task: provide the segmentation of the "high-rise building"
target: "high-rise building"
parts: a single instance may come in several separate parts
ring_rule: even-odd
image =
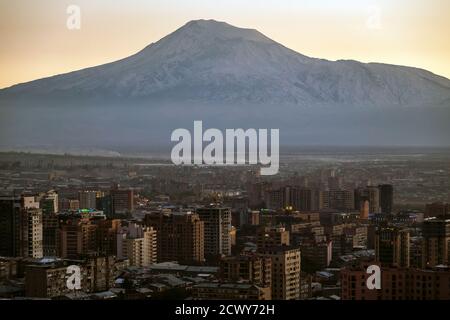
[[[295,300],[300,298],[300,271],[301,264],[300,249],[298,248],[287,246],[275,246],[277,247],[267,248],[263,251],[264,256],[269,257],[272,262],[272,299],[277,300]]]
[[[208,206],[210,207],[197,208],[196,212],[204,223],[204,250],[206,259],[216,259],[222,256],[226,256],[231,254],[231,241],[230,237],[231,223],[231,210],[228,208],[213,206]]]
[[[349,226],[344,229],[344,233],[348,242],[352,244],[352,249],[358,247],[367,247],[368,237],[368,227],[364,225],[353,225]]]
[[[98,224],[93,223],[93,221],[85,218],[80,220],[79,229],[81,233],[81,252],[83,256],[95,255],[99,253],[98,250]]]
[[[297,203],[295,208],[298,210],[303,211],[307,211],[318,210],[320,205],[320,191],[316,189],[302,188],[298,190],[298,192]]]
[[[404,267],[406,268],[410,266],[410,234],[408,229],[400,229],[396,227],[379,227],[375,233],[375,257],[376,261],[386,266]]]
[[[310,211],[316,208],[314,204],[314,196],[313,198],[314,190],[302,188],[297,190],[297,194],[296,201],[294,201],[294,206],[296,210],[305,211]]]
[[[157,231],[150,227],[142,229],[142,237],[136,238],[126,238],[124,242],[124,256],[129,259],[129,265],[139,267],[146,267],[151,265],[157,262]]]
[[[287,186],[281,188],[273,190],[267,191],[265,194],[265,201],[268,208],[276,210],[283,209],[295,210],[308,211],[318,209],[319,202],[318,191],[306,188]]]
[[[19,213],[21,209],[21,198],[16,196],[12,196],[8,197],[0,197],[0,256],[4,256],[11,257],[19,255],[19,231],[18,233],[19,217],[20,219]]]
[[[107,218],[108,217],[109,218],[113,216],[113,207],[112,198],[111,194],[104,194],[106,195],[102,195],[96,199],[96,208],[99,210],[103,211]]]
[[[31,208],[33,209],[20,209],[20,223],[19,227],[20,247],[21,254],[19,255],[25,257],[38,258],[43,258],[43,224],[42,220],[43,216],[41,209]]]
[[[77,220],[73,219],[68,221],[60,226],[60,253],[61,257],[66,258],[70,258],[77,259],[82,253],[82,234]]]
[[[394,189],[393,191],[393,186],[389,184],[378,185],[379,193],[379,197],[381,212],[386,214],[390,214],[392,213],[393,203],[393,195]]]
[[[379,213],[380,211],[380,193],[378,188],[374,186],[369,186],[366,188],[366,192],[369,203],[369,211],[372,213]]]
[[[74,292],[67,287],[67,265],[74,264],[80,266],[81,276],[81,290],[86,293],[96,292],[108,290],[114,286],[114,282],[122,270],[127,266],[126,262],[117,260],[111,255],[106,257],[95,257],[80,261],[61,260],[46,264],[34,264],[26,266],[25,279],[25,295],[28,297],[51,298]]]
[[[25,280],[25,293],[27,297],[31,297],[50,298],[60,296],[71,291],[67,288],[67,267],[62,265],[61,266],[49,265],[31,265],[26,267]],[[82,279],[88,278],[86,272],[83,272]]]
[[[300,246],[302,261],[308,261],[314,268],[321,269],[329,267],[332,259],[332,241],[322,240],[324,241],[315,241],[314,239],[310,239],[302,242]]]
[[[319,199],[320,203],[319,204],[320,209],[326,209],[349,210],[354,210],[354,192],[347,190],[329,190],[327,191],[321,191]]]
[[[110,195],[111,195],[112,211],[113,215],[119,215],[130,214],[134,209],[134,191],[131,189],[112,189]]]
[[[145,225],[154,227],[157,232],[158,262],[173,261],[190,264],[191,263],[197,264],[203,262],[205,258],[204,241],[205,223],[201,221],[198,214],[191,212],[176,212],[174,213],[165,213],[147,214],[145,218]]]
[[[59,220],[57,215],[49,214],[43,214],[42,220],[43,230],[43,255],[49,257],[55,257],[60,255],[59,251],[60,249],[60,237]]]
[[[415,268],[422,268],[423,242],[423,238],[421,237],[411,237],[410,246],[410,267]]]
[[[364,225],[352,224],[347,224],[344,223],[340,224],[334,225],[327,227],[328,239],[332,239],[332,253],[333,259],[343,255],[347,255],[351,254],[357,248],[368,247],[368,227]],[[303,249],[302,252],[303,255]]]
[[[450,219],[445,220],[433,218],[428,218],[424,220],[422,232],[423,238],[422,263],[422,267],[425,268],[433,267],[440,264],[447,265],[450,263],[449,259],[450,251]]]
[[[80,209],[79,200],[77,199],[71,199],[63,198],[59,200],[59,210],[64,211],[75,211]]]
[[[121,219],[100,219],[93,222],[97,225],[96,234],[97,248],[98,254],[105,255],[117,255],[117,234],[121,226]]]
[[[39,203],[39,206],[42,210],[44,215],[53,215],[59,212],[59,199],[57,191],[51,190],[47,191],[49,192],[41,193],[37,196],[36,197]]]
[[[29,195],[22,195],[20,199],[21,199],[21,208],[28,209],[39,209],[40,207],[40,198],[39,196]]]
[[[285,187],[273,190],[267,191],[265,195],[265,200],[267,207],[274,210],[278,210],[286,208],[293,207],[294,205],[292,187],[287,186],[289,187]]]
[[[437,268],[433,270],[423,270],[412,268],[405,268],[387,267],[381,268],[381,289],[368,290],[367,281],[370,275],[366,272],[369,264],[364,264],[359,266],[346,267],[341,270],[341,299],[344,300],[450,300],[450,289],[449,285],[450,279],[450,271],[448,267],[444,268]]]
[[[372,213],[380,213],[381,209],[380,204],[380,189],[376,186],[368,186],[365,188],[361,189],[357,189],[354,191],[354,195],[355,207],[356,209],[360,210],[362,205],[364,205],[365,201],[369,201],[369,212]]]
[[[42,212],[42,252],[43,256],[59,256],[59,220],[56,214],[58,213],[60,201],[57,192],[53,190],[40,193],[35,196],[22,196],[22,205],[25,209],[34,208],[40,208]]]
[[[222,281],[229,282],[240,282],[244,281],[261,287],[271,287],[271,278],[272,274],[271,265],[272,263],[270,258],[262,255],[254,254],[246,254],[248,255],[230,256],[222,258],[220,262],[220,277]]]
[[[79,191],[79,205],[81,209],[96,209],[97,207],[96,208],[97,191],[89,190],[82,190],[84,191]]]
[[[260,223],[260,211],[255,210],[251,210],[253,211],[248,212],[248,224],[253,226],[261,224]]]
[[[284,245],[289,247],[290,243],[290,232],[283,227],[263,227],[258,230],[257,237],[257,245],[258,251],[262,251],[269,247],[280,246]]]
[[[99,241],[99,224],[94,222],[94,220],[89,218],[84,218],[72,217],[62,223],[60,229],[60,253],[62,258],[77,259],[84,256],[101,254],[100,250],[104,249],[98,245],[102,241]]]

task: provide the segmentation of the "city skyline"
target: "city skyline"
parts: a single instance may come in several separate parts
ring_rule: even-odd
[[[216,167],[208,169],[165,165],[142,166],[141,161],[131,159],[2,153],[0,160],[0,297],[8,299],[103,300],[151,300],[170,299],[203,301],[216,300],[448,300],[450,275],[448,246],[450,239],[450,214],[446,189],[440,186],[448,184],[448,154],[430,154],[424,158],[409,157],[405,166],[405,157],[392,154],[390,158],[373,162],[356,153],[350,163],[290,159],[276,177],[269,178],[259,175],[257,167]],[[427,181],[424,186],[416,182]]]
[[[181,316],[266,315],[286,319],[310,304],[314,313],[327,308],[335,314],[351,300],[450,300],[450,84],[450,40],[445,31],[450,29],[450,2],[445,0],[278,0],[247,1],[231,0],[127,0],[69,0],[13,1],[0,0],[0,70],[0,296],[0,300],[24,301],[39,300],[56,301],[113,300],[115,316],[134,309],[120,306],[121,301],[142,300],[144,308],[177,319]],[[323,309],[311,300],[343,301]],[[288,305],[281,300],[297,301]]]

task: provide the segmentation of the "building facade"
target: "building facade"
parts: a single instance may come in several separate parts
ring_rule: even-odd
[[[300,298],[300,271],[301,266],[300,249],[298,248],[287,246],[277,246],[275,247],[265,249],[263,253],[266,257],[270,258],[272,263],[272,299],[277,300],[295,300]]]
[[[204,253],[204,222],[200,218],[198,214],[190,212],[178,212],[176,213],[163,213],[147,214],[145,218],[145,225],[153,227],[157,231],[158,257],[158,262],[173,261],[177,261],[181,263],[192,263],[197,264],[203,262],[205,258]]]
[[[219,258],[222,256],[226,256],[231,254],[231,239],[230,235],[231,227],[231,210],[227,208],[211,206],[196,209],[196,213],[199,215],[200,220],[204,222],[204,246],[205,258],[214,260]]]

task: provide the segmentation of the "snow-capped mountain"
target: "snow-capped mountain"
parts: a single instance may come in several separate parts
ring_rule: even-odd
[[[42,97],[86,97],[164,99],[174,100],[231,103],[292,104],[306,106],[318,104],[360,106],[368,105],[379,106],[420,106],[441,104],[450,98],[450,80],[420,69],[376,63],[367,64],[349,60],[331,61],[307,57],[285,47],[255,30],[238,28],[225,23],[212,20],[192,21],[159,41],[148,46],[133,56],[108,64],[21,84],[0,91],[1,96]]]
[[[225,23],[211,20],[190,21],[174,32],[130,57],[111,63],[13,86],[0,91],[0,148],[54,150],[70,147],[86,150],[118,150],[159,146],[165,149],[171,145],[170,134],[176,128],[191,128],[194,120],[203,120],[204,126],[220,128],[279,128],[281,145],[425,145],[448,146],[450,139],[450,80],[421,69],[375,63],[362,63],[355,61],[330,61],[308,57],[287,48],[255,30],[238,28]]]

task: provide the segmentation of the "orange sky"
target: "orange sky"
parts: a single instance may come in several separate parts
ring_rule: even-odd
[[[375,61],[419,67],[450,78],[450,1],[446,0],[277,0],[193,0],[189,1],[161,0],[43,0],[36,1],[21,0],[0,0],[0,34],[2,42],[0,49],[0,88],[27,81],[113,61],[130,55],[171,32],[192,19],[216,19],[238,26],[258,29],[269,37],[303,54],[332,60],[341,59],[353,59],[365,62]],[[67,15],[66,10],[73,3],[81,8],[81,30],[69,30],[66,26]]]

